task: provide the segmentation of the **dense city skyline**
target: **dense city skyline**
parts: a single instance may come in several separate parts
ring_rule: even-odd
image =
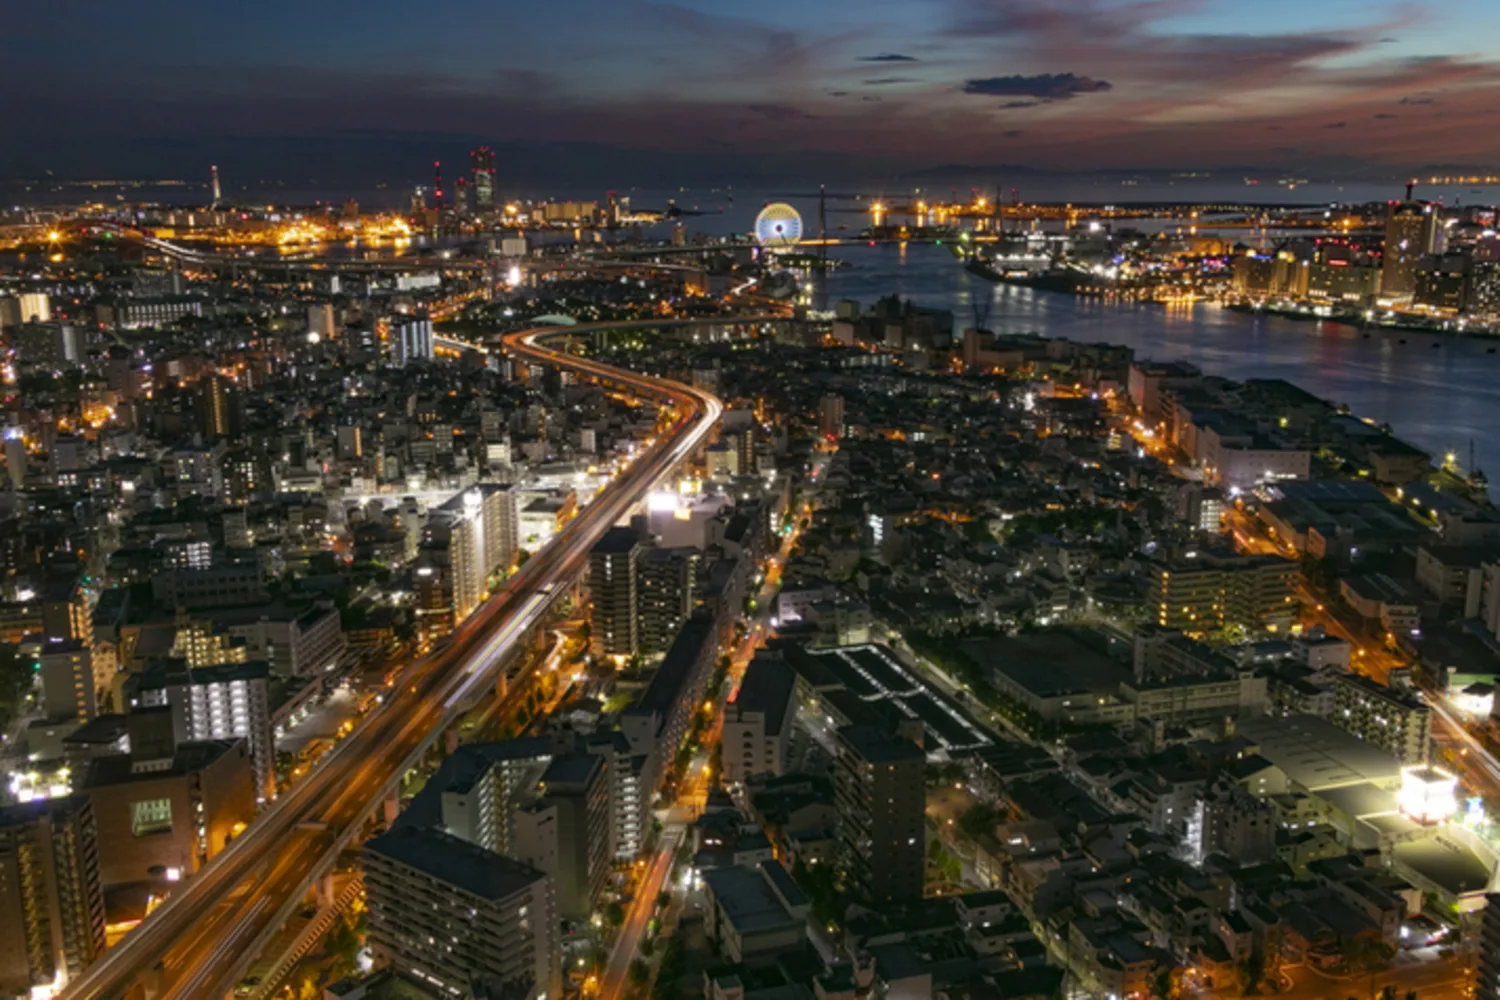
[[[8,133],[29,136],[0,156],[0,171],[15,176],[182,176],[209,158],[287,179],[399,179],[429,158],[490,141],[520,180],[581,154],[614,156],[641,183],[807,171],[851,179],[910,173],[950,164],[1017,164],[1045,170],[1158,169],[1252,166],[1331,176],[1380,176],[1428,165],[1493,166],[1500,153],[1491,128],[1500,68],[1475,42],[1500,28],[1500,12],[1478,4],[1263,3],[1250,6],[1177,0],[906,0],[808,5],[776,0],[748,9],[717,0],[692,5],[584,0],[522,7],[455,0],[417,10],[383,0],[352,9],[273,2],[244,7],[161,1],[142,7],[57,2],[22,12],[5,31],[10,91],[31,95],[0,114]],[[587,163],[572,162],[566,176],[588,180]]]
[[[1500,1000],[1500,136],[1499,0],[552,0],[321,3],[53,0],[7,18],[0,54],[0,267],[0,1000],[677,1000],[1238,1000],[1243,997]]]

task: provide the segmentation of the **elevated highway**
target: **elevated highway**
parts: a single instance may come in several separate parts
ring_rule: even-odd
[[[702,443],[722,412],[721,401],[702,390],[561,353],[544,345],[547,338],[623,327],[648,328],[768,321],[777,317],[747,316],[734,320],[610,323],[528,329],[504,337],[507,348],[538,362],[562,367],[660,401],[670,413],[668,426],[612,484],[433,652],[405,669],[385,700],[306,777],[281,796],[235,841],[61,993],[65,1000],[182,999],[224,996],[301,901],[306,891],[357,837],[377,810],[397,792],[402,775],[419,761],[424,751],[487,691],[493,689],[502,667],[542,622],[552,602],[581,574],[593,544]]]

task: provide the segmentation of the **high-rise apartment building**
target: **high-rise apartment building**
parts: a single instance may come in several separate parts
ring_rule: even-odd
[[[638,650],[646,655],[665,653],[679,629],[692,613],[699,552],[692,547],[666,548],[651,546],[643,549],[638,556],[637,606],[639,623],[637,633]]]
[[[488,583],[492,574],[507,571],[516,558],[519,546],[519,514],[517,492],[512,485],[486,483],[473,486],[434,510],[429,516],[429,523],[440,522],[447,526],[450,576],[455,624],[468,616],[488,596]]]
[[[1392,301],[1411,300],[1416,290],[1418,266],[1423,256],[1435,252],[1438,231],[1438,215],[1431,203],[1406,200],[1388,205],[1381,273],[1381,297]]]
[[[795,701],[796,671],[784,658],[763,653],[756,656],[747,668],[734,699],[725,706],[721,740],[722,778],[727,783],[742,782],[755,775],[783,775],[790,742]]]
[[[590,917],[610,874],[610,794],[607,760],[601,756],[582,753],[568,753],[553,758],[536,787],[536,797],[516,811],[513,856],[550,876],[555,884],[558,915],[564,919],[585,923]]]
[[[98,715],[98,684],[94,672],[91,648],[76,640],[50,640],[43,645],[37,660],[42,682],[42,708],[45,715],[52,719],[75,718],[81,723],[90,721]]]
[[[496,202],[495,175],[495,159],[493,151],[488,146],[481,146],[470,152],[470,166],[474,209],[479,215],[494,209]]]
[[[433,324],[429,317],[422,315],[393,320],[389,329],[389,344],[391,364],[403,367],[416,361],[431,361],[434,356]]]
[[[98,854],[98,835],[91,801],[83,794],[0,808],[0,995],[29,996],[60,986],[79,974],[99,956],[105,948],[105,912]]]
[[[922,899],[924,884],[925,842],[925,755],[916,743],[872,726],[856,725],[839,729],[835,778],[835,799],[840,816],[839,859],[847,883],[856,894],[876,903]]]
[[[500,854],[514,855],[515,810],[518,804],[530,797],[557,750],[549,737],[530,737],[490,743],[463,744],[449,756],[397,822],[437,826],[464,840]]]
[[[1478,949],[1474,1000],[1500,1000],[1500,893],[1487,894],[1480,932],[1480,945]]]
[[[629,861],[641,851],[650,821],[650,788],[644,786],[650,775],[647,756],[633,753],[628,739],[619,729],[592,733],[586,740],[586,751],[604,758],[608,767],[611,819],[609,833],[610,854],[617,861]]]
[[[839,440],[844,436],[845,424],[845,410],[843,397],[829,393],[821,398],[819,406],[819,433],[826,439],[833,441]]]
[[[592,650],[596,656],[630,657],[639,650],[638,564],[641,547],[637,533],[630,527],[613,527],[591,549],[589,570],[590,608],[590,638]]]
[[[1412,693],[1387,686],[1367,677],[1350,673],[1334,677],[1334,711],[1328,720],[1354,735],[1387,751],[1407,765],[1427,764],[1431,740],[1431,715],[1429,707]]]
[[[79,578],[64,578],[49,584],[43,593],[43,633],[48,640],[76,640],[88,647],[93,643],[93,625],[88,600]]]
[[[524,1000],[561,1000],[560,932],[552,879],[535,868],[469,843],[440,830],[412,825],[396,828],[364,845],[364,863],[369,925],[368,942],[377,965],[434,985],[447,996],[472,996],[479,989]]]
[[[242,431],[244,420],[244,405],[242,397],[232,382],[216,374],[200,380],[196,402],[199,430],[208,438],[237,438]]]
[[[559,914],[565,919],[588,920],[608,875],[612,847],[620,838],[615,828],[618,793],[612,788],[614,756],[567,736],[522,738],[492,743],[465,744],[451,754],[396,824],[432,826],[491,851],[527,862],[555,879]]]
[[[1146,607],[1158,625],[1200,635],[1229,626],[1240,626],[1252,630],[1288,627],[1295,610],[1295,590],[1299,569],[1295,562],[1273,555],[1249,555],[1222,558],[1204,556],[1163,566],[1153,572]]]
[[[133,695],[128,694],[132,708],[167,706],[171,709],[174,735],[176,742],[245,739],[253,763],[258,797],[268,800],[275,792],[275,750],[269,698],[270,668],[265,660],[257,660],[189,669],[179,664],[156,665],[130,679]]]

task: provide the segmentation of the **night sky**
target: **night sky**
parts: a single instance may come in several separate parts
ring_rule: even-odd
[[[1256,167],[1369,175],[1432,165],[1500,166],[1500,0],[1384,4],[1362,0],[698,0],[677,4],[622,0],[49,0],[10,5],[1,29],[0,176],[197,176],[210,161],[228,171],[320,180],[398,178],[439,156],[452,160],[480,141],[495,146],[506,176],[668,183],[725,170],[854,179],[953,164],[1020,164],[1047,170]]]

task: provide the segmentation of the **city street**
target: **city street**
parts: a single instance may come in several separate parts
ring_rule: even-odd
[[[628,988],[628,972],[654,911],[657,895],[666,885],[671,872],[676,852],[682,843],[685,832],[683,827],[673,824],[663,829],[657,851],[638,886],[624,922],[620,929],[602,979],[600,993],[601,1000],[619,1000]]]

